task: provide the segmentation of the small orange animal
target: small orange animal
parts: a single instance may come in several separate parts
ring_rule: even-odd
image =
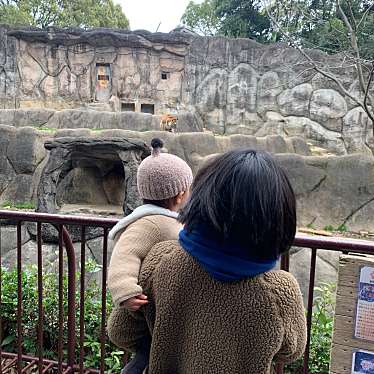
[[[177,126],[177,117],[173,115],[169,114],[164,114],[161,119],[160,125],[160,129],[163,131],[174,132],[172,133],[176,132]]]

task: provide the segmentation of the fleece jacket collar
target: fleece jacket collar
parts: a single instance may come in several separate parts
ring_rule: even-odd
[[[123,232],[129,225],[140,219],[144,217],[150,216],[159,215],[170,217],[175,219],[178,217],[178,213],[152,204],[145,204],[135,209],[135,210],[129,215],[121,219],[110,231],[108,236],[110,240],[116,240],[119,234]]]

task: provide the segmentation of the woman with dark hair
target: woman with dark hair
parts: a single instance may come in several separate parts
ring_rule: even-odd
[[[274,362],[289,363],[299,358],[304,351],[306,340],[306,324],[301,293],[298,285],[293,276],[286,272],[273,270],[280,255],[288,251],[294,239],[296,228],[296,205],[293,190],[284,171],[268,153],[245,149],[231,151],[213,159],[198,172],[193,185],[190,200],[182,211],[179,218],[184,225],[179,240],[157,244],[148,255],[143,264],[139,279],[150,303],[141,309],[144,319],[135,315],[113,312],[109,321],[108,330],[111,341],[124,348],[132,350],[149,330],[152,336],[152,344],[148,372],[152,374],[207,374],[268,374],[272,372]]]

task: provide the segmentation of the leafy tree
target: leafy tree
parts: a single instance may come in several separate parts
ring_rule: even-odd
[[[215,35],[219,32],[220,26],[220,21],[215,12],[214,0],[205,0],[200,4],[195,3],[192,1],[190,1],[181,19],[182,23],[186,25],[196,32],[202,35],[209,36]]]
[[[129,24],[128,20],[124,14],[120,5],[115,5],[112,0],[80,0],[76,1],[68,0],[67,4],[58,25],[62,26],[68,24],[71,19],[72,26],[89,27],[103,27],[124,28],[128,28]]]
[[[28,25],[32,23],[31,17],[25,8],[23,4],[19,4],[19,6],[13,3],[5,3],[1,0],[0,1],[0,24],[21,25]]]
[[[200,4],[190,1],[182,18],[182,22],[197,32],[204,35],[213,35],[220,34],[230,37],[249,37],[261,42],[276,41],[288,41],[279,28],[291,36],[301,47],[322,49],[329,53],[343,51],[351,51],[351,42],[347,36],[350,32],[337,4],[337,0],[284,0],[280,1],[268,0],[205,0]],[[361,57],[368,59],[374,58],[374,0],[345,0],[338,2],[357,36],[360,47]],[[273,24],[275,19],[278,27]]]
[[[200,4],[190,1],[182,18],[183,23],[198,33],[205,35],[215,35],[219,34],[230,37],[243,37],[254,38],[258,40],[265,40],[270,24],[269,20],[265,15],[261,13],[261,9],[260,2],[256,0],[205,0]]]
[[[272,31],[276,36],[272,39],[279,40],[288,40],[279,31],[280,28],[289,35],[303,47],[322,49],[329,53],[343,51],[348,52],[352,51],[351,41],[348,36],[352,33],[349,29],[348,23],[351,25],[360,45],[361,58],[370,58],[374,57],[374,14],[373,1],[361,0],[347,0],[338,2],[335,0],[286,0],[274,3],[268,0],[268,5],[265,9],[272,21]],[[274,27],[275,22],[278,27]]]
[[[41,27],[55,26],[66,27],[71,26],[88,28],[91,27],[105,27],[128,28],[129,24],[128,20],[122,11],[121,6],[113,4],[113,0],[0,0],[0,23],[15,25],[27,25]]]
[[[261,1],[255,0],[215,0],[215,12],[217,16],[221,21],[221,25],[220,32],[224,35],[230,37],[241,37],[252,38],[261,41],[266,41],[270,26],[270,20],[262,11]]]

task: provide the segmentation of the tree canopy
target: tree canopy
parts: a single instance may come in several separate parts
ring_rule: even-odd
[[[255,39],[259,41],[265,41],[270,28],[270,23],[269,19],[261,10],[261,2],[257,0],[214,0],[215,13],[222,23],[219,32],[228,37],[245,37]]]
[[[271,19],[273,32],[278,40],[287,40],[284,34],[286,33],[299,42],[300,45],[304,47],[321,49],[327,52],[339,52],[343,51],[346,53],[352,52],[352,34],[356,35],[361,57],[370,59],[374,57],[374,0],[345,0],[341,1],[333,0],[285,0],[268,5],[266,12]],[[342,11],[339,10],[339,4]]]
[[[317,48],[330,52],[349,51],[351,46],[350,31],[337,6],[339,0],[284,0],[280,1],[270,0],[205,0],[200,5],[190,1],[182,18],[183,23],[198,33],[205,35],[222,35],[230,37],[245,37],[254,39],[261,42],[280,41],[287,41],[284,32],[292,36],[302,47]],[[355,32],[360,46],[361,56],[367,58],[374,58],[374,0],[343,0],[339,2]]]
[[[198,33],[207,36],[212,36],[216,34],[220,28],[220,21],[215,12],[215,9],[213,5],[213,0],[205,0],[200,4],[190,1],[183,15],[181,20],[183,24],[188,25],[192,29]]]
[[[261,39],[264,34],[264,30],[267,30],[270,26],[269,19],[260,12],[260,5],[258,1],[254,0],[205,0],[199,4],[191,0],[186,9],[184,14],[181,19],[182,23],[186,25],[196,32],[203,35],[223,35],[231,37],[249,37]]]
[[[120,5],[115,5],[113,0],[0,0],[0,23],[21,26],[35,26],[43,28],[50,26],[69,27],[81,27],[85,28],[94,27],[104,27],[125,28],[129,28],[129,23]]]

